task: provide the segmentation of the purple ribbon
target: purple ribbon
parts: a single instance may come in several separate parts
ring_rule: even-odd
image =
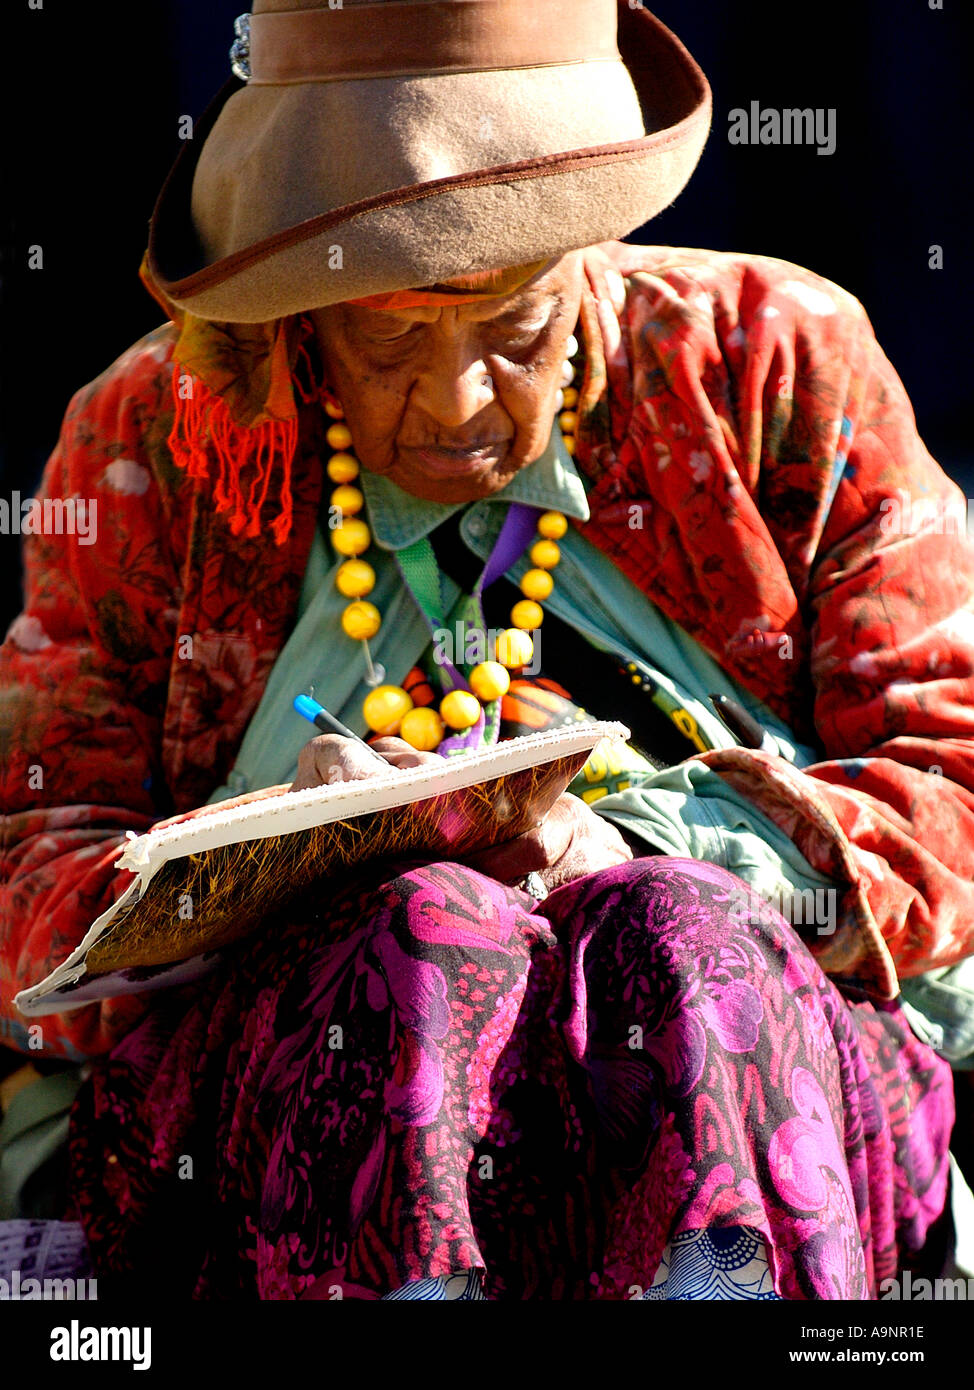
[[[529,543],[536,529],[539,508],[522,503],[512,503],[487,562],[474,591],[474,596],[480,599],[483,592],[519,558]]]

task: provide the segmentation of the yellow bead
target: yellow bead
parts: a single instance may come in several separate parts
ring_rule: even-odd
[[[343,596],[355,599],[364,597],[370,593],[375,586],[376,578],[373,568],[363,560],[351,559],[342,563],[336,574],[336,587]]]
[[[576,443],[574,435],[568,434],[563,434],[563,442],[566,452],[573,457],[576,451]]]
[[[534,543],[529,552],[532,565],[545,570],[549,570],[557,566],[561,558],[559,546],[552,540],[543,539]]]
[[[344,416],[344,409],[339,403],[326,400],[324,404],[325,413],[333,420],[341,420]]]
[[[527,571],[522,577],[520,584],[521,592],[529,599],[541,602],[549,597],[553,589],[553,578],[546,570],[535,568]]]
[[[474,693],[484,702],[492,701],[503,696],[509,688],[511,678],[506,668],[497,661],[486,661],[475,666],[470,674],[469,680]]]
[[[559,425],[563,433],[574,434],[577,423],[577,414],[572,410],[565,409],[559,416]]]
[[[333,547],[341,554],[348,556],[356,556],[368,549],[371,543],[371,534],[369,528],[365,522],[358,519],[343,520],[341,525],[333,530],[331,534]]]
[[[398,733],[403,717],[413,708],[412,699],[403,688],[390,685],[381,685],[371,691],[363,703],[363,715],[369,728],[374,732],[384,736],[392,736]]]
[[[329,460],[327,466],[327,472],[331,481],[338,484],[342,484],[351,482],[358,477],[360,470],[359,462],[351,454],[344,452],[337,452]]]
[[[341,620],[343,629],[349,637],[359,640],[367,640],[375,636],[381,626],[381,614],[374,604],[361,600],[357,600],[348,605],[343,612]]]
[[[542,514],[538,521],[537,529],[541,536],[551,540],[561,539],[567,531],[567,519],[562,513],[555,511],[549,511]]]
[[[453,690],[442,699],[439,707],[442,718],[449,727],[456,730],[462,730],[472,727],[478,720],[481,709],[480,703],[474,694],[461,690]]]
[[[533,656],[533,643],[528,633],[517,628],[504,630],[498,637],[495,646],[495,655],[498,662],[508,669],[516,669],[530,663]]]
[[[527,631],[531,631],[541,626],[544,615],[543,610],[539,604],[529,599],[525,599],[515,603],[511,611],[511,621],[515,627]]]
[[[351,432],[346,424],[337,421],[326,430],[326,439],[331,448],[335,450],[346,450],[352,444],[352,437]]]
[[[563,405],[566,410],[575,407],[578,401],[579,393],[577,389],[573,387],[568,387],[563,389]]]
[[[445,724],[433,708],[423,707],[409,710],[402,720],[399,732],[399,736],[414,748],[421,751],[434,751],[445,736]]]
[[[330,505],[337,508],[345,515],[353,515],[359,512],[364,504],[364,495],[358,488],[346,485],[341,485],[334,490],[330,499]]]

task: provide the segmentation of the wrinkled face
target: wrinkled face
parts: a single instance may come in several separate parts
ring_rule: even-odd
[[[502,488],[518,470],[539,457],[549,440],[568,338],[577,322],[583,277],[581,252],[572,252],[516,293],[452,307],[426,306],[386,312],[343,303],[315,311],[313,315],[330,382],[342,403],[357,457],[365,470],[385,476],[418,498],[455,503],[480,499]]]

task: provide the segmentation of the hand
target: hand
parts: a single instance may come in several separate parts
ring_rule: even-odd
[[[385,770],[359,741],[328,732],[311,739],[299,752],[296,778],[288,790],[297,791],[321,785],[328,785],[349,781],[368,780],[382,775]],[[401,739],[389,737],[377,740],[370,745],[392,768],[403,770],[431,762],[443,765],[443,759],[436,753],[418,751]]]
[[[549,892],[577,878],[632,859],[634,854],[616,827],[593,811],[576,796],[566,793],[558,798],[545,818],[538,826],[516,838],[464,858],[469,865],[503,883],[516,884],[532,872],[538,873]]]

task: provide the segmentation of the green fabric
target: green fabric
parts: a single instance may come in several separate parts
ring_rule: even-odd
[[[58,1218],[63,1215],[65,1150],[71,1107],[82,1081],[81,1066],[58,1071],[24,1087],[11,1099],[0,1124],[0,1220]]]
[[[431,543],[427,537],[423,537],[398,552],[398,562],[412,594],[430,624],[435,627],[443,626],[445,617],[442,593],[441,577]]]
[[[957,1070],[974,1070],[974,955],[951,967],[942,968],[901,982],[903,1008],[915,1032]]]

